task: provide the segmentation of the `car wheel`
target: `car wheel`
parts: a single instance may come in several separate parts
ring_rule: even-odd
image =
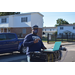
[[[20,51],[21,54],[26,54],[27,47],[22,47]]]

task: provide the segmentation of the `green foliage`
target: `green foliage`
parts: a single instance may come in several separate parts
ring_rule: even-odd
[[[56,24],[55,27],[60,26]]]
[[[0,16],[11,15],[16,14],[20,14],[20,12],[0,12]]]
[[[57,35],[57,31],[53,34]]]
[[[75,24],[74,22],[73,24]]]
[[[67,21],[60,18],[56,20],[57,24],[55,25],[56,27],[63,24],[69,24]]]

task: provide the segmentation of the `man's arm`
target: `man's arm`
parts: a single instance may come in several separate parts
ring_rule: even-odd
[[[33,39],[32,41],[28,41],[30,40],[30,36],[26,36],[24,39],[23,44],[23,46],[30,46],[34,44],[34,43]]]
[[[36,43],[39,43],[37,42],[41,39],[36,39],[33,41],[34,40],[30,41],[29,42],[30,38],[29,36],[26,36],[23,42],[23,46],[30,46]]]
[[[47,49],[44,45],[41,39],[41,48],[43,49]]]

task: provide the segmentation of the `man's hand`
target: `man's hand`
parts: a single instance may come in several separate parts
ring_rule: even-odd
[[[36,39],[35,38],[34,43],[38,43],[40,39]]]
[[[48,48],[44,47],[43,46],[43,50]]]

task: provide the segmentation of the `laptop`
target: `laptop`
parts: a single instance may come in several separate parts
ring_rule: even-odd
[[[52,49],[46,49],[43,51],[49,52],[54,51],[52,52],[59,50],[61,43],[62,42],[55,42],[54,48]]]

